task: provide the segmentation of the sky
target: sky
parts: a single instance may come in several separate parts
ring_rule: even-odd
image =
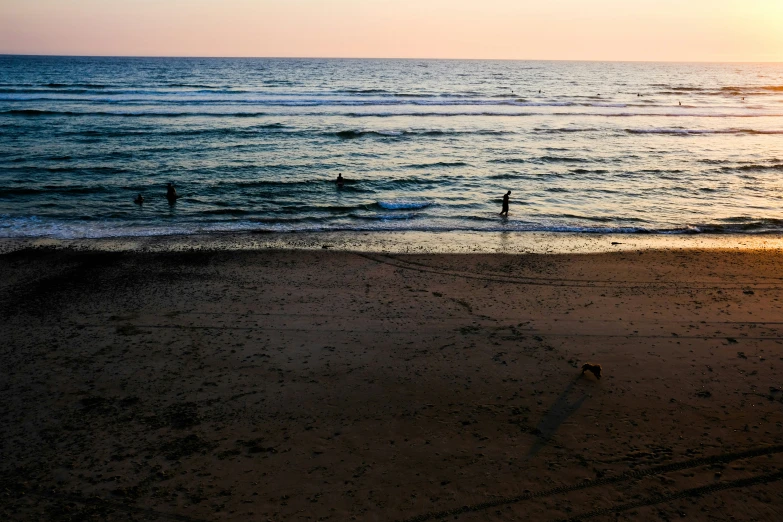
[[[783,0],[209,0],[0,0],[0,54],[25,54],[145,56],[452,58],[652,61],[783,61]]]

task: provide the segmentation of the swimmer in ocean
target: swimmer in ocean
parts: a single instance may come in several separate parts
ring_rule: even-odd
[[[144,201],[144,199],[141,193],[140,192],[134,200],[134,203],[138,205],[142,205]]]
[[[338,173],[338,176],[335,182],[338,187],[342,187],[344,183],[344,178],[343,178],[341,173]]]
[[[177,193],[175,188],[171,182],[170,181],[167,185],[167,189],[166,198],[169,202],[171,204],[175,203],[176,201],[179,197]]]

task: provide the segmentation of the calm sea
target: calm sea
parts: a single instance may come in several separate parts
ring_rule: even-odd
[[[69,58],[4,56],[0,66],[0,236],[67,238],[199,233],[217,231],[420,230],[630,232],[672,233],[783,232],[783,65],[396,60]],[[173,182],[182,198],[171,207],[164,197],[166,182]],[[499,218],[501,197],[512,190],[509,218]],[[349,181],[340,189],[332,182],[340,172]],[[139,192],[147,199],[141,207],[132,202]]]

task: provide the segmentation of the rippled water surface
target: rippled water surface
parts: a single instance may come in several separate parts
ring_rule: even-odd
[[[783,230],[783,64],[678,64],[488,61],[59,58],[5,56],[0,61],[0,236],[94,237],[241,230],[282,231],[353,230],[512,230],[610,232],[762,232]],[[173,207],[163,197],[166,182],[173,181],[182,197]],[[504,191],[513,191],[508,219],[497,216]],[[341,171],[348,182],[340,189],[332,181]],[[146,197],[143,207],[132,203],[137,192]]]

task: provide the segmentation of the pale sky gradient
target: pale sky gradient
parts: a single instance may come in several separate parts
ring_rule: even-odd
[[[0,0],[0,53],[78,55],[193,56],[455,58],[675,61],[783,61],[783,0],[276,0]]]

